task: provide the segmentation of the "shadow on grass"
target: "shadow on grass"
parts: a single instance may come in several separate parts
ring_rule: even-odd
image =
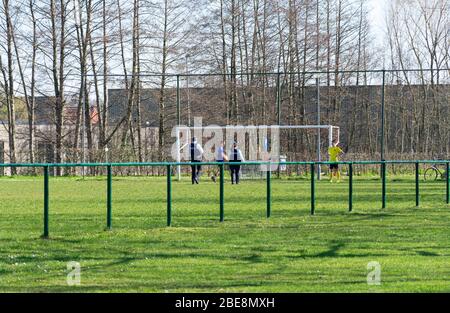
[[[315,255],[312,256],[315,257],[320,257],[318,258],[327,257],[335,257],[339,256],[337,254],[339,250],[345,246],[346,245],[342,242],[336,242],[331,245],[328,250],[325,251]]]
[[[341,241],[333,241],[326,250],[319,253],[313,254],[303,253],[305,254],[289,255],[285,255],[284,257],[292,259],[303,259],[316,258],[320,259],[325,258],[357,258],[378,257],[382,257],[389,256],[389,254],[381,253],[351,253],[339,252],[347,245]]]
[[[423,251],[417,251],[417,254],[423,256],[429,256],[433,257],[440,256],[442,255],[433,252]]]
[[[239,258],[244,261],[246,261],[252,263],[259,263],[264,262],[259,254],[252,254],[252,255]]]

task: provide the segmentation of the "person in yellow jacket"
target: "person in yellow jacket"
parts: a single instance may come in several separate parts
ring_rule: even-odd
[[[338,146],[339,142],[337,140],[333,140],[332,145],[328,150],[329,158],[329,162],[335,162],[339,162],[339,156],[344,153],[342,149]],[[340,176],[339,166],[337,163],[335,164],[330,164],[330,182],[333,182],[333,177],[335,176],[337,177],[337,181],[340,182],[341,174]]]

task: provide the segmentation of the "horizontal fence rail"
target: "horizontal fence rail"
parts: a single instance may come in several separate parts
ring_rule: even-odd
[[[384,161],[358,161],[322,162],[310,162],[308,161],[290,162],[253,161],[236,163],[231,161],[226,163],[220,162],[160,162],[138,163],[30,163],[0,164],[0,168],[6,168],[10,167],[39,168],[43,168],[44,186],[44,229],[42,237],[49,238],[49,219],[50,181],[49,168],[56,167],[105,167],[107,175],[106,216],[106,230],[112,230],[112,194],[113,189],[112,178],[112,171],[113,167],[165,167],[167,180],[167,227],[172,225],[172,174],[174,167],[178,166],[207,165],[219,167],[219,218],[220,222],[224,222],[224,209],[225,205],[224,196],[224,169],[227,163],[229,164],[270,166],[266,169],[261,169],[266,172],[266,215],[269,219],[272,214],[271,208],[272,204],[272,190],[271,186],[272,174],[272,166],[289,165],[302,165],[309,166],[310,172],[310,197],[311,201],[310,208],[311,215],[315,215],[316,203],[316,181],[315,174],[317,166],[334,164],[343,165],[348,165],[349,188],[348,207],[349,212],[353,212],[354,165],[380,165],[381,173],[381,209],[387,208],[386,173],[387,164],[409,164],[415,166],[415,203],[418,208],[420,201],[419,168],[420,164],[445,164],[446,169],[445,180],[446,181],[445,202],[450,205],[450,177],[449,172],[450,164],[450,160],[386,160]]]
[[[139,167],[147,167],[151,166],[160,167],[171,165],[172,166],[210,165],[220,165],[224,163],[220,162],[215,162],[149,162],[109,163],[0,163],[0,167],[8,168],[9,167],[27,167],[31,168],[48,167],[106,167],[110,166],[115,167],[130,167],[134,166]],[[343,161],[335,162],[323,161],[319,162],[315,161],[288,161],[284,162],[276,161],[278,162],[262,161],[251,161],[239,162],[239,165],[312,165],[310,164],[319,165],[328,165],[332,164],[347,165],[351,164],[356,165],[369,165],[392,164],[413,164],[417,163],[422,164],[443,164],[450,163],[450,160],[387,160],[383,161]],[[233,163],[231,160],[229,163]]]

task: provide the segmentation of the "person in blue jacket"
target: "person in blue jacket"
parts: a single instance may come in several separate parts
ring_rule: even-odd
[[[198,163],[202,161],[204,152],[201,146],[197,141],[196,137],[193,137],[190,146],[190,159],[191,163]],[[195,165],[191,165],[192,172],[192,176],[191,178],[192,184],[199,184],[199,179],[201,171],[201,165],[197,165],[193,164]]]
[[[245,160],[241,151],[238,147],[237,142],[234,142],[232,149],[230,150],[229,157],[230,168],[231,174],[231,178],[232,184],[239,184],[240,178],[240,171],[241,167],[240,162],[244,162]]]

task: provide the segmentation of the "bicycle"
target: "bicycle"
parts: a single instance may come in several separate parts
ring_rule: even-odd
[[[439,167],[438,168],[439,164],[432,164],[431,167],[429,167],[425,170],[424,175],[424,179],[425,181],[430,180],[437,180],[438,176],[440,176],[442,180],[447,178],[447,174],[445,170],[443,172]]]

